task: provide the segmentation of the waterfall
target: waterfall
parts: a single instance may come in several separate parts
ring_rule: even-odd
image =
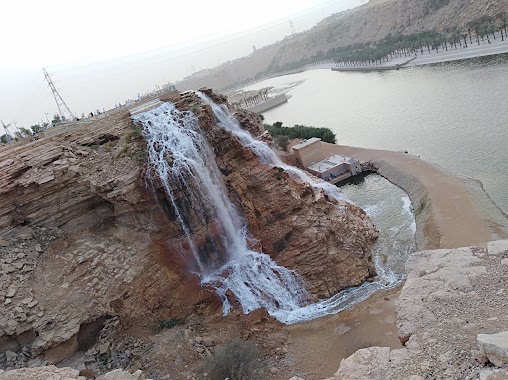
[[[311,186],[316,194],[322,191],[331,198],[337,200],[348,200],[346,196],[338,189],[338,187],[317,178],[312,178],[305,172],[293,166],[283,163],[270,147],[264,142],[254,139],[248,132],[241,128],[237,120],[225,105],[218,105],[201,92],[196,92],[202,101],[211,106],[218,123],[218,125],[233,133],[240,141],[242,145],[254,152],[263,163],[269,164],[280,167],[287,171],[292,177]]]
[[[134,122],[142,126],[147,145],[149,161],[158,178],[152,178],[154,182],[160,179],[171,206],[169,211],[181,227],[186,239],[187,245],[182,244],[180,250],[184,261],[188,263],[188,268],[200,278],[202,285],[212,287],[223,302],[223,312],[227,313],[232,308],[227,294],[233,294],[240,304],[245,314],[263,306],[273,317],[285,322],[289,313],[301,307],[308,298],[301,278],[297,273],[278,265],[267,255],[261,252],[256,252],[249,248],[249,235],[245,221],[229,198],[211,148],[202,133],[197,117],[191,111],[180,111],[171,103],[165,103],[155,109],[133,116]]]
[[[365,283],[360,286],[347,289],[327,299],[321,300],[316,303],[293,309],[290,313],[285,316],[284,322],[289,324],[313,319],[323,316],[337,313],[365,300],[379,290],[392,288],[398,285],[404,278],[403,274],[396,274],[389,265],[382,260],[379,250],[377,248],[373,253],[374,264],[379,280]],[[246,131],[242,128],[234,116],[226,106],[217,104],[200,92],[196,92],[200,99],[212,108],[218,125],[234,134],[242,144],[256,154],[262,162],[284,168],[289,174],[298,180],[311,186],[316,195],[322,191],[331,198],[337,200],[345,200],[351,202],[336,186],[309,175],[300,169],[283,163],[266,143],[255,139]],[[404,209],[410,216],[408,222],[413,229],[415,225],[414,218],[410,209],[409,197],[407,203],[404,199]]]

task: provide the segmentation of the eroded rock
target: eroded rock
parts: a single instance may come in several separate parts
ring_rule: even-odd
[[[488,361],[497,366],[500,367],[508,363],[508,331],[495,334],[480,334],[477,336],[478,344],[480,351],[480,355],[485,356],[488,360]]]

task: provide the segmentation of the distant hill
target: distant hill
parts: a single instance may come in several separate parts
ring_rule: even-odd
[[[177,83],[178,90],[196,89],[205,86],[219,90],[223,90],[237,83],[288,70],[318,59],[321,54],[331,49],[356,43],[375,42],[390,34],[403,34],[429,30],[444,31],[463,26],[470,21],[486,15],[493,16],[500,12],[508,12],[508,2],[504,0],[372,0],[365,5],[327,17],[310,30],[295,35],[260,49],[247,56],[221,65],[215,68],[194,74]]]

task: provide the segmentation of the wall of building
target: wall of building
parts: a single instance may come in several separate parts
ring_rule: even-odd
[[[350,170],[352,175],[354,175],[358,174],[362,172],[362,168],[360,164],[360,162],[355,160],[354,162],[350,163]]]
[[[253,112],[260,113],[266,111],[279,105],[287,102],[288,100],[286,94],[281,94],[276,96],[265,101],[248,108],[248,110]]]
[[[306,168],[310,165],[316,162],[322,161],[325,157],[323,156],[323,152],[321,148],[321,141],[317,141],[309,145],[299,149],[294,149],[294,154],[298,161]]]

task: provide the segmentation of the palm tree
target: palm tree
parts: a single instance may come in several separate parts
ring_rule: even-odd
[[[502,12],[501,12],[496,16],[499,18],[500,22],[500,29],[502,37],[503,35],[503,30],[504,28],[505,36],[506,37],[508,37],[507,29],[508,25],[508,17],[506,13]],[[504,39],[503,40],[504,42]]]

